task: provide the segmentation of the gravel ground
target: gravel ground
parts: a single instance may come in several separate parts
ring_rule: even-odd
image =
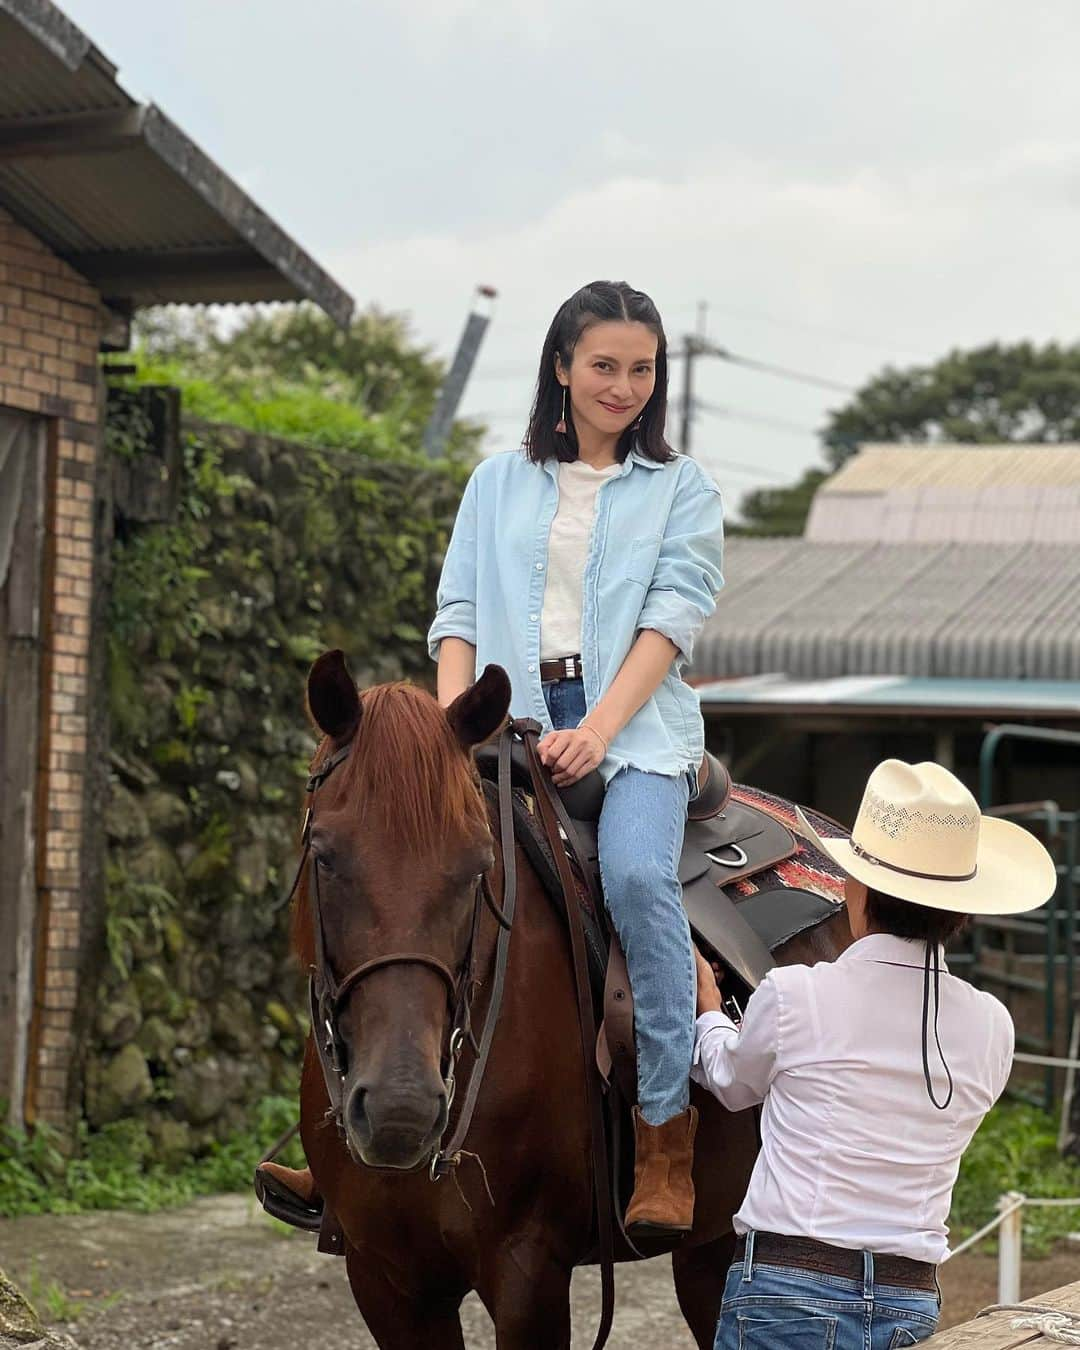
[[[46,1321],[50,1290],[55,1311],[61,1297],[78,1306],[76,1320],[63,1324],[82,1350],[293,1350],[298,1343],[344,1350],[375,1350],[355,1308],[340,1261],[318,1255],[312,1239],[272,1223],[246,1197],[231,1195],[202,1200],[184,1209],[151,1215],[105,1213],[77,1216],[36,1216],[0,1222],[0,1266],[35,1299]],[[661,1346],[666,1350],[693,1350],[693,1344],[678,1313],[666,1259],[618,1270],[618,1301],[611,1350]],[[992,1256],[963,1256],[943,1270],[944,1326],[962,1321],[995,1300],[996,1262]],[[1080,1276],[1080,1255],[1065,1250],[1044,1261],[1025,1263],[1024,1297],[1030,1297]],[[600,1305],[597,1272],[582,1269],[574,1279],[575,1345],[590,1346]],[[470,1297],[462,1311],[467,1345],[482,1350],[495,1346],[491,1325],[479,1302]]]

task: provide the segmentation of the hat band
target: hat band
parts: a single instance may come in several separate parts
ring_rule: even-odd
[[[851,844],[852,849],[855,854],[871,864],[884,867],[901,874],[916,878],[938,881],[955,882],[964,882],[975,878],[977,871],[977,866],[967,874],[957,875],[936,874],[904,868],[881,859],[871,854],[852,839]]]

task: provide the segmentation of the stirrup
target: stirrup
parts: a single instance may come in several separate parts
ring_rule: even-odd
[[[296,1193],[280,1184],[276,1178],[259,1167],[254,1172],[254,1186],[256,1197],[262,1207],[271,1217],[303,1231],[319,1233],[322,1224],[323,1210],[321,1200],[316,1204],[303,1201]]]

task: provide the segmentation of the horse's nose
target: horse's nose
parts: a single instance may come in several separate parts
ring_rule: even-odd
[[[441,1089],[433,1093],[411,1084],[412,1091],[395,1093],[377,1092],[356,1085],[348,1096],[345,1107],[346,1132],[352,1151],[367,1165],[407,1169],[423,1161],[437,1142],[446,1124],[448,1109],[446,1094]]]

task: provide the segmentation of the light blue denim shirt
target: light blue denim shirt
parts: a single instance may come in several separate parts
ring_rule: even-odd
[[[704,751],[704,729],[698,696],[680,675],[722,585],[723,515],[719,488],[694,460],[681,456],[664,466],[632,451],[618,472],[599,487],[584,577],[581,652],[586,703],[591,711],[616,677],[640,629],[658,630],[680,650],[657,690],[612,741],[601,770],[606,782],[626,765],[672,777],[697,765]],[[511,679],[513,716],[534,718],[549,732],[552,728],[540,681],[540,624],[545,589],[549,531],[558,506],[558,463],[532,464],[520,450],[496,455],[480,463],[467,484],[444,562],[437,597],[437,612],[429,632],[429,651],[436,660],[441,639],[456,636],[476,646],[476,674],[491,662],[503,667]]]

